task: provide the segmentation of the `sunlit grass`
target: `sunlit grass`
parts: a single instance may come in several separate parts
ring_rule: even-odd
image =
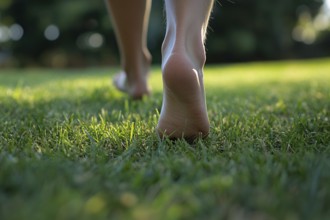
[[[217,66],[207,68],[205,79],[207,85],[212,86],[236,87],[241,84],[245,85],[247,84],[262,85],[264,83],[278,82],[285,83],[289,83],[313,81],[317,81],[321,82],[329,78],[330,70],[329,59],[325,59],[323,60],[318,60],[314,62],[308,61],[286,61],[279,63],[254,63],[230,65],[220,68]]]
[[[237,64],[208,66],[205,70],[205,85],[211,129],[210,136],[191,145],[183,141],[172,142],[158,139],[154,131],[159,115],[162,98],[162,86],[160,69],[154,66],[150,80],[153,90],[153,95],[139,102],[131,101],[123,94],[115,90],[111,83],[111,77],[119,69],[54,70],[50,69],[0,70],[0,219],[204,219],[329,219],[330,189],[330,158],[330,59],[319,60]]]

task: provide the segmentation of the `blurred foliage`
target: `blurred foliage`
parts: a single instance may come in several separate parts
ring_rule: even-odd
[[[103,60],[103,56],[111,57],[111,53],[109,44],[113,44],[114,38],[113,33],[105,7],[104,1],[69,0],[71,1],[62,0],[58,1],[52,0],[45,1],[41,0],[12,0],[10,5],[2,14],[2,23],[9,25],[12,23],[18,23],[23,27],[24,35],[18,42],[13,41],[3,46],[6,50],[11,50],[13,55],[18,59],[20,65],[34,65],[77,66],[84,65],[87,59],[87,63]],[[99,32],[108,36],[105,40],[103,49],[95,50],[87,49],[78,47],[77,43],[78,37],[87,32]],[[54,41],[47,40],[44,36],[44,31],[50,23],[56,25],[60,31],[60,37]]]
[[[34,66],[79,67],[93,65],[105,65],[118,64],[118,51],[113,30],[104,1],[74,0],[47,0],[1,0],[0,7],[0,26],[8,27],[14,24],[19,24],[24,30],[23,37],[18,40],[0,41],[0,65],[19,66]],[[328,39],[329,31],[322,32],[313,44],[308,45],[292,40],[292,32],[297,23],[302,12],[306,12],[313,18],[318,12],[323,0],[279,0],[275,1],[269,0],[224,0],[216,3],[210,24],[210,29],[207,44],[209,62],[221,62],[278,59],[306,57],[330,55],[330,43]],[[160,62],[160,48],[165,30],[163,8],[163,1],[153,1],[153,8],[150,21],[148,43],[155,62]],[[46,28],[50,25],[56,25],[60,31],[60,37],[52,41],[46,39],[44,35]],[[98,40],[96,46],[88,46],[91,35]]]
[[[240,61],[250,60],[279,59],[297,57],[298,55],[294,48],[296,44],[292,38],[292,31],[297,23],[300,13],[305,12],[309,14],[313,17],[319,12],[319,9],[323,2],[315,0],[279,0],[275,1],[269,0],[235,0],[234,2],[230,1],[221,1],[220,6],[215,7],[213,17],[211,21],[211,29],[208,43],[209,47],[209,56],[212,61],[217,61],[218,57],[224,57],[224,59],[233,61],[242,60]]]

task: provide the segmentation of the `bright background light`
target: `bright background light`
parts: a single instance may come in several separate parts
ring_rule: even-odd
[[[47,27],[44,32],[44,35],[47,40],[52,41],[56,40],[59,37],[60,33],[59,29],[56,25],[52,24],[48,26]]]
[[[17,24],[12,24],[14,25],[11,25],[9,29],[10,29],[10,36],[12,40],[17,41],[21,39],[23,37],[24,31],[21,25]]]
[[[325,5],[330,11],[330,0],[325,0]]]

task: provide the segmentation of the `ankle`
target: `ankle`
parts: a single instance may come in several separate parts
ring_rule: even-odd
[[[174,55],[179,55],[184,57],[188,60],[193,64],[194,68],[198,70],[203,68],[206,61],[206,55],[202,37],[201,35],[197,33],[186,36],[181,37],[175,36],[172,33],[175,31],[168,30],[163,42],[162,47],[162,63],[165,64],[168,62],[167,60]]]
[[[176,81],[182,78],[182,80],[186,80],[185,77],[193,78],[187,75],[196,75],[198,79],[202,77],[204,65],[206,60],[205,49],[201,39],[197,37],[193,38],[193,37],[188,38],[185,43],[181,43],[180,40],[175,39],[171,39],[171,35],[167,34],[164,40],[162,47],[162,67],[163,77],[165,81]],[[174,77],[175,79],[170,78]]]
[[[147,75],[148,75],[152,60],[152,57],[148,50],[144,50],[140,55],[135,55],[137,56],[132,57],[132,59],[125,59],[122,64],[122,68],[125,73],[126,73],[127,77],[127,82],[128,84],[132,84],[137,83],[142,81],[146,81]]]

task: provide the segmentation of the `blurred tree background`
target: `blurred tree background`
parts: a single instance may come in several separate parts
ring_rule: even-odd
[[[68,67],[103,66],[119,64],[118,51],[113,30],[104,1],[78,0],[0,0],[0,67],[29,67],[34,66],[57,67],[61,68]],[[324,0],[223,0],[216,3],[211,19],[207,43],[208,62],[212,63],[301,58],[330,56],[330,0]],[[149,29],[148,43],[155,63],[160,63],[160,49],[165,29],[165,22],[163,10],[163,1],[154,0]]]

